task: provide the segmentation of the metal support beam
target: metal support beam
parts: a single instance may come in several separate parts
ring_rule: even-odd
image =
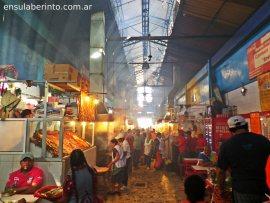
[[[125,41],[123,40],[132,41],[136,40],[145,41],[162,40],[185,40],[190,39],[207,40],[212,39],[214,40],[228,38],[232,37],[232,35],[174,35],[170,36],[142,36],[124,37],[116,37],[108,38],[109,41]]]
[[[132,45],[136,44],[140,42],[139,40],[131,41],[126,41],[126,39],[123,43],[123,47],[131,46]]]
[[[150,87],[154,88],[167,87],[172,87],[168,85],[149,85],[143,86],[141,85],[136,87]]]
[[[113,7],[113,9],[124,6],[124,5],[134,2],[136,0],[132,0],[124,3],[119,3],[121,4],[117,3],[115,7]]]
[[[147,37],[148,37],[149,33],[149,0],[142,0],[142,36]],[[143,58],[144,60],[147,58],[148,52],[147,54],[148,50],[148,43],[149,43],[148,41],[144,41],[143,44]]]
[[[130,25],[126,27],[119,29],[122,30],[123,30],[134,27],[135,26],[141,24],[141,22],[137,22],[137,23]]]
[[[168,44],[167,41],[163,40],[153,40],[152,42],[159,45],[167,47]]]
[[[216,12],[211,20],[211,21],[208,25],[203,34],[206,34],[214,23],[218,17],[219,14],[227,2],[229,0],[224,0],[219,8]]]
[[[166,27],[166,34],[168,37],[169,33],[169,27],[171,18],[173,18],[172,14],[173,10],[173,4],[174,0],[168,0],[167,5],[168,3],[167,7],[166,16],[165,20],[166,19],[164,22],[164,26]]]

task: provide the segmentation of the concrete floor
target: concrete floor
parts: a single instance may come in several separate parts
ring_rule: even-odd
[[[174,203],[180,200],[185,199],[183,184],[179,177],[172,172],[158,171],[152,170],[154,169],[147,170],[145,166],[140,166],[140,168],[135,171],[134,169],[129,181],[129,189],[127,192],[123,193],[119,196],[117,195],[111,196],[107,196],[106,203],[134,203],[132,202],[138,203],[142,202],[143,203]],[[145,182],[145,187],[143,186]],[[136,186],[136,182],[138,186]]]

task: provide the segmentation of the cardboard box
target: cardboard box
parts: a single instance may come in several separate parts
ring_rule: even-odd
[[[44,76],[45,80],[50,81],[48,82],[52,81],[65,82],[70,81],[70,75],[67,73],[61,72],[63,73],[61,73],[45,74]]]
[[[71,65],[69,64],[46,64],[44,68],[44,79],[51,81],[54,79],[56,80],[54,81],[70,81],[74,82],[78,81],[78,70]]]
[[[69,64],[55,64],[54,72],[68,72],[72,73],[75,68]]]
[[[53,74],[54,72],[54,70],[55,64],[45,64],[44,69],[44,74]]]
[[[77,81],[78,75],[78,70],[69,64],[55,64],[54,71],[54,73],[68,73],[69,77],[70,77],[70,81]]]

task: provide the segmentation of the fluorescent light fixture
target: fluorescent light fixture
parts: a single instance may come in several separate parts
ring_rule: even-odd
[[[147,112],[147,114],[153,114],[153,112]]]
[[[101,57],[102,56],[102,52],[98,51],[94,52],[90,57],[92,59],[97,59]]]

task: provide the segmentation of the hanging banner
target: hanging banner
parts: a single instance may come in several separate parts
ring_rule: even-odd
[[[260,96],[261,110],[264,111],[270,111],[270,72],[269,72],[262,75],[257,78],[258,80],[259,92]]]
[[[268,32],[249,46],[247,50],[248,65],[249,71],[249,77],[250,79],[255,77],[261,74],[270,70],[270,32]]]

